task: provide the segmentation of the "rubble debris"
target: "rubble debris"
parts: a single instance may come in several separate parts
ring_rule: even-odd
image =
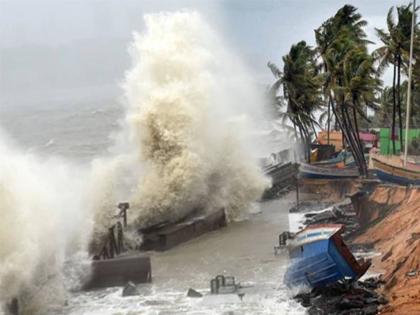
[[[136,286],[133,282],[129,281],[123,289],[122,294],[123,297],[132,296],[140,295],[139,294],[139,292]]]
[[[411,239],[414,240],[420,240],[420,232],[414,232],[416,233],[411,233]]]
[[[187,294],[188,297],[198,298],[204,296],[201,293],[191,288],[189,288]]]
[[[308,293],[302,293],[294,298],[304,307],[308,308],[308,314],[341,314],[377,314],[380,306],[388,303],[388,300],[383,296],[375,291],[385,283],[381,276],[376,278],[371,278],[361,281],[352,282],[346,279],[328,285],[323,287],[313,289]],[[323,211],[313,211],[313,209],[321,209],[312,203],[306,203],[309,209],[303,210],[302,203],[300,206],[300,210],[305,213],[305,220],[303,224],[306,226],[314,224],[342,224],[345,228],[342,235],[344,240],[349,241],[360,232],[361,228],[359,219],[352,203],[342,203],[333,205]],[[349,248],[352,253],[365,253],[374,250],[374,243],[364,242],[353,244],[349,243]]]
[[[381,259],[382,262],[388,259],[392,254],[392,247]]]
[[[388,303],[387,299],[375,291],[383,284],[382,278],[370,278],[363,281],[352,282],[346,281],[342,281],[331,284],[321,288],[316,288],[306,293],[301,293],[293,298],[308,309],[308,314],[326,315],[357,314],[365,315],[366,314],[377,314],[380,306]]]
[[[355,235],[360,231],[360,225],[359,220],[354,211],[352,204],[342,204],[338,205],[335,205],[325,209],[324,211],[318,212],[310,211],[305,213],[305,220],[303,224],[306,226],[313,224],[341,224],[345,226],[345,229],[342,235],[343,239],[347,240],[351,238]]]
[[[332,203],[330,202],[326,202],[315,200],[305,200],[303,201],[299,201],[299,205],[295,205],[289,209],[289,213],[303,212],[309,212],[314,209],[324,209],[332,205]]]
[[[408,272],[407,271],[406,276],[411,277],[416,277],[418,273],[417,270],[412,270]]]
[[[235,278],[231,276],[218,275],[213,279],[210,282],[210,288],[211,294],[228,294],[237,293],[238,289],[239,289],[239,285],[235,283]]]
[[[353,244],[349,244],[349,246],[348,246],[353,253],[356,252],[366,252],[373,251],[374,249],[374,244],[372,243],[351,243]]]

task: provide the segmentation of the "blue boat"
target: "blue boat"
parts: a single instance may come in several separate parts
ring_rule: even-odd
[[[366,272],[371,263],[363,261],[357,261],[340,236],[343,229],[343,225],[337,224],[319,224],[317,225],[311,225],[299,232],[291,239],[287,241],[287,247],[291,261],[284,278],[286,285],[290,287],[301,286],[306,286],[311,288],[322,287],[328,284],[344,279],[348,279],[357,280]]]
[[[323,179],[334,179],[353,178],[357,178],[359,175],[358,169],[353,167],[340,168],[334,167],[305,164],[307,163],[301,163],[299,169],[299,173],[302,177],[306,178]]]

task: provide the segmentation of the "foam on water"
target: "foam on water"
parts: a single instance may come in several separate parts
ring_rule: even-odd
[[[121,133],[117,137],[116,153],[132,156],[124,160],[128,164],[118,164],[119,170],[112,167],[113,159],[97,162],[114,174],[115,188],[124,180],[132,189],[124,194],[131,201],[130,220],[138,226],[152,225],[164,221],[176,221],[198,208],[209,211],[225,208],[230,219],[234,219],[251,209],[253,201],[257,199],[268,184],[258,167],[255,159],[258,154],[248,139],[245,131],[253,127],[254,121],[263,111],[263,103],[250,80],[250,76],[233,55],[228,52],[226,46],[196,12],[148,14],[145,18],[146,30],[144,34],[135,34],[131,49],[133,68],[127,72],[124,88],[127,100],[126,117]],[[107,198],[110,203],[98,207],[108,209],[119,200]],[[115,198],[121,198],[121,194],[116,194]]]
[[[261,174],[255,159],[260,155],[253,141],[249,141],[249,131],[257,129],[264,103],[256,91],[248,73],[219,37],[196,12],[175,12],[149,15],[145,17],[146,31],[142,34],[136,34],[131,49],[133,66],[127,73],[124,88],[126,99],[125,117],[121,124],[121,130],[114,135],[115,145],[107,153],[82,167],[61,158],[37,154],[44,149],[46,153],[62,146],[60,134],[49,135],[34,152],[18,149],[0,134],[0,306],[18,294],[24,314],[59,314],[59,307],[67,297],[67,288],[75,286],[86,270],[88,244],[93,238],[97,245],[109,226],[119,201],[130,201],[129,223],[141,226],[163,221],[176,221],[197,208],[210,211],[224,207],[230,219],[241,217],[250,210],[269,182]],[[127,299],[122,301],[113,290],[89,294],[71,295],[69,310],[75,314],[116,313],[134,308],[137,303],[146,305],[151,314],[189,311],[198,314],[194,302],[183,297],[182,289],[175,285],[168,290],[163,286],[151,287],[157,291],[137,301]],[[287,311],[290,307],[283,291],[271,288],[267,298],[250,295],[248,302],[233,301],[235,309],[269,313],[278,307]],[[67,142],[88,156],[92,155],[94,145],[100,143],[101,151],[109,142],[108,135],[100,137],[92,126],[85,135],[86,126],[79,126],[78,114],[71,119],[73,125],[62,132],[68,136],[76,125],[86,141],[77,147],[74,137]],[[205,312],[217,309],[225,313],[225,306],[214,305],[199,305]],[[113,117],[89,109],[91,120]],[[152,301],[162,298],[169,306],[155,308]],[[86,311],[79,301],[86,299],[89,303]],[[109,121],[101,126],[101,130],[111,125]],[[45,121],[52,121],[55,117],[44,117]],[[43,131],[37,126],[38,135]],[[252,262],[258,265],[258,259]]]
[[[233,223],[227,228],[211,233],[162,253],[150,253],[152,261],[152,283],[137,286],[141,296],[121,297],[122,288],[113,288],[91,292],[75,293],[68,299],[68,306],[59,311],[64,315],[89,314],[118,314],[122,315],[133,314],[305,314],[305,310],[289,297],[294,293],[289,291],[281,284],[287,261],[287,256],[274,256],[273,250],[279,231],[288,230],[287,210],[294,197],[291,193],[282,199],[261,204],[262,213],[253,216],[247,221]],[[218,274],[233,275],[245,288],[241,290],[245,293],[242,302],[237,295],[209,295],[209,280]],[[193,288],[204,294],[204,298],[190,298],[186,296],[187,288]]]
[[[306,314],[305,309],[297,304],[286,295],[282,289],[271,289],[266,292],[260,290],[258,294],[246,293],[242,301],[237,295],[219,295],[215,296],[209,295],[196,299],[186,297],[186,292],[166,291],[153,292],[136,297],[125,298],[121,297],[121,289],[115,288],[98,292],[83,295],[75,296],[69,301],[72,306],[64,310],[64,314],[69,315],[89,314],[90,315],[105,315],[128,314],[132,315],[143,314],[147,315],[162,314],[229,314],[234,315],[245,314],[249,315],[270,314],[285,314],[295,315]],[[140,286],[140,290],[145,289]]]
[[[0,306],[19,294],[22,298],[20,306],[24,313],[34,314],[46,304],[62,303],[65,295],[64,276],[61,272],[66,260],[84,251],[86,247],[90,229],[88,215],[84,212],[82,207],[84,180],[83,176],[73,176],[78,172],[83,175],[83,170],[63,162],[56,158],[40,159],[30,154],[23,154],[1,135],[0,136],[0,259]],[[82,263],[83,259],[77,259],[77,264]]]

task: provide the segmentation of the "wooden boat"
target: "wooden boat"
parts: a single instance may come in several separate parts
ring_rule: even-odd
[[[299,174],[303,177],[307,178],[328,179],[355,178],[359,176],[358,168],[350,167],[341,168],[316,165],[312,165],[303,163],[301,163],[299,169]]]
[[[351,252],[345,244],[340,234],[344,230],[344,226],[340,224],[318,224],[316,225],[311,225],[299,232],[291,239],[287,240],[286,244],[291,260],[290,264],[285,274],[284,280],[287,286],[292,287],[296,286],[321,287],[345,278],[356,280],[360,278],[367,270],[371,263],[363,260],[357,261]]]
[[[327,160],[315,162],[316,163],[312,163],[312,165],[328,166],[332,166],[342,162],[346,162],[346,165],[348,165],[348,163],[354,163],[354,159],[352,154],[353,153],[345,151],[347,152],[341,152],[335,157]]]
[[[417,167],[412,165],[416,163],[409,163],[408,151],[409,127],[410,120],[411,92],[413,57],[414,35],[414,28],[416,24],[415,19],[416,15],[413,11],[412,17],[410,43],[410,50],[408,78],[407,93],[406,121],[405,132],[405,140],[403,160],[399,160],[398,157],[386,157],[374,154],[371,159],[371,165],[376,171],[377,176],[382,180],[402,185],[420,185],[420,171]]]
[[[270,166],[263,169],[264,174],[272,178],[272,185],[276,185],[292,180],[295,176],[297,172],[297,168],[296,164],[291,162],[286,162],[288,163],[280,163],[276,165]]]
[[[420,185],[420,171],[417,167],[413,167],[408,164],[404,168],[403,163],[399,157],[393,156],[388,157],[375,154],[371,156],[371,162],[372,168],[374,168],[377,176],[380,180],[406,186],[409,185]]]
[[[407,156],[407,160],[406,162],[407,166],[409,169],[418,170],[420,171],[420,161],[418,156]],[[403,157],[401,157],[402,164],[404,162]]]

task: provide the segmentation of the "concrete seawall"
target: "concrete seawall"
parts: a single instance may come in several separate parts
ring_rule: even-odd
[[[84,286],[84,289],[88,290],[107,287],[120,286],[126,285],[128,281],[135,283],[144,283],[151,282],[152,278],[152,273],[150,257],[145,255],[140,254],[133,256],[124,256],[116,258],[104,260],[96,260],[92,261],[92,270],[91,277]]]

